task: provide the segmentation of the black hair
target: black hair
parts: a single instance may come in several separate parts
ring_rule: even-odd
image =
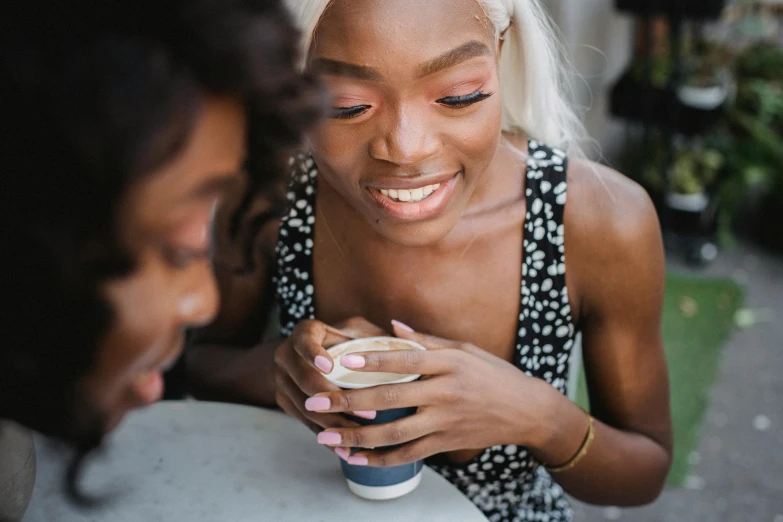
[[[103,418],[75,392],[75,383],[92,368],[99,340],[111,324],[114,312],[98,292],[105,282],[132,273],[135,259],[118,242],[116,213],[122,197],[134,183],[175,157],[186,143],[205,95],[231,96],[247,106],[253,163],[248,165],[251,193],[262,191],[285,169],[279,163],[281,151],[298,144],[303,129],[320,115],[323,100],[313,78],[297,73],[298,36],[279,0],[120,0],[83,1],[33,0],[3,3],[0,14],[4,27],[0,37],[0,246],[3,310],[0,314],[0,418],[10,418],[43,433],[66,440],[83,454],[98,446],[103,436]]]

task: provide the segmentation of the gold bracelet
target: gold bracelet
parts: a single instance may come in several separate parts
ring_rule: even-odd
[[[576,454],[565,463],[559,466],[551,467],[545,464],[544,467],[551,473],[560,473],[571,469],[577,465],[584,457],[587,453],[594,439],[595,435],[594,418],[588,414],[589,423],[587,433],[583,442]]]

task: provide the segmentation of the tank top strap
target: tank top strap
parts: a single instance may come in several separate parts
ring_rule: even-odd
[[[276,250],[276,273],[273,279],[280,315],[280,330],[283,337],[289,336],[297,323],[305,319],[315,318],[314,291],[312,273],[313,238],[315,219],[315,199],[317,183],[317,168],[313,159],[309,154],[301,153],[292,157],[290,161],[290,182],[287,196],[288,210],[281,223]]]

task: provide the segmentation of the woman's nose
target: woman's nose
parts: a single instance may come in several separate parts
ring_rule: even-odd
[[[377,137],[370,142],[370,153],[373,158],[402,166],[410,166],[417,165],[440,152],[441,144],[431,122],[427,122],[425,113],[412,107],[399,109],[396,114],[391,115],[380,130]]]
[[[187,290],[180,295],[177,305],[178,316],[185,327],[198,327],[206,325],[214,320],[219,310],[220,300],[219,291],[211,263],[206,260],[199,263],[198,271],[193,274],[193,284],[189,285]]]

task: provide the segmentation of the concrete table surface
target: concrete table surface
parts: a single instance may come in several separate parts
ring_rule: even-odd
[[[105,504],[97,510],[82,512],[66,503],[61,491],[64,463],[61,455],[44,439],[37,438],[38,468],[36,486],[24,522],[214,522],[310,521],[325,522],[345,522],[349,520],[370,520],[374,522],[487,522],[479,510],[444,479],[426,467],[421,486],[411,494],[396,500],[381,502],[366,501],[352,495],[345,485],[336,455],[316,443],[314,435],[297,421],[280,413],[243,406],[186,401],[161,403],[130,415],[108,441],[106,449],[89,462],[83,481],[83,490],[106,498]]]

